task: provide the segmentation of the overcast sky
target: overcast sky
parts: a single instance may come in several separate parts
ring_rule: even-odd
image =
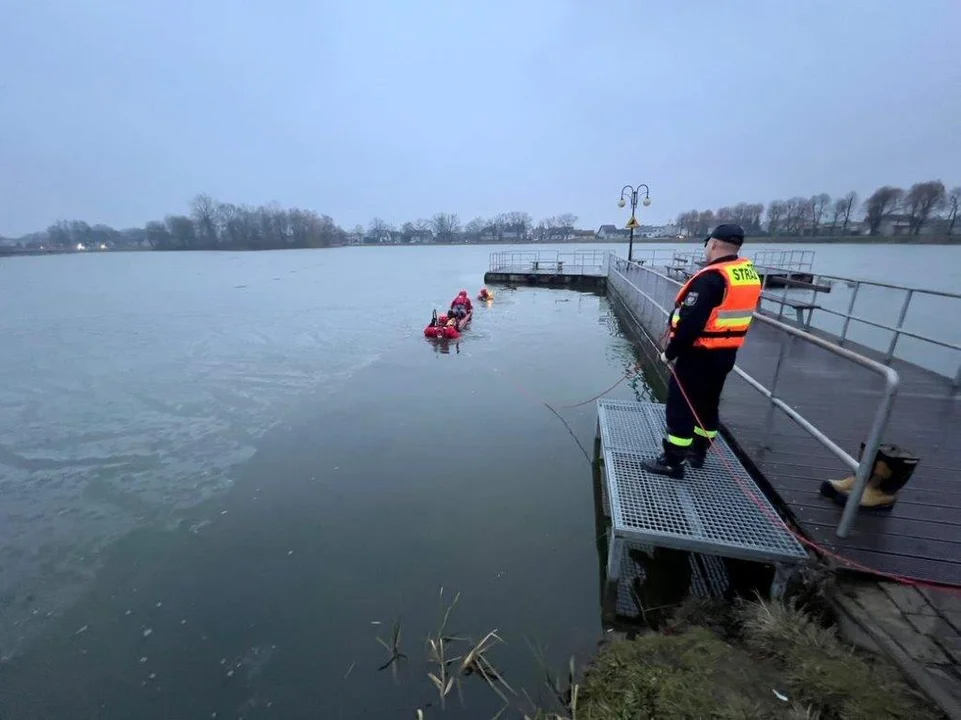
[[[0,233],[10,236],[37,230],[62,217],[126,227],[185,210],[191,197],[202,190],[224,201],[255,204],[273,201],[328,213],[347,228],[378,215],[395,224],[449,210],[463,219],[522,209],[535,217],[573,211],[586,228],[627,219],[615,204],[624,183],[649,183],[653,200],[641,222],[664,223],[686,209],[855,189],[863,195],[877,186],[940,178],[949,186],[961,183],[961,5],[958,0],[393,0],[167,0],[141,3],[135,0],[1,0],[0,16]]]

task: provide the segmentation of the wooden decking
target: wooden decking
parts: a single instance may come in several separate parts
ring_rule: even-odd
[[[806,535],[819,544],[872,569],[918,579],[961,586],[961,394],[954,393],[948,379],[897,359],[891,366],[901,375],[901,384],[884,442],[899,444],[915,452],[922,459],[910,483],[901,492],[896,506],[888,513],[860,511],[850,537],[841,540],[835,533],[842,509],[818,493],[821,481],[850,474],[835,456],[777,409],[769,425],[769,402],[737,375],[729,376],[721,406],[722,423],[787,506]],[[883,380],[868,370],[810,344],[796,341],[785,359],[776,394],[855,457],[866,436],[883,389]],[[769,388],[781,342],[781,330],[756,322],[737,361],[740,367]],[[876,351],[847,345],[859,353],[880,359]]]

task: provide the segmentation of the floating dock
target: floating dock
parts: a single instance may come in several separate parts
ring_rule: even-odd
[[[936,296],[955,309],[944,308],[945,317],[961,310],[961,295],[904,288],[905,305],[890,325],[863,320],[849,310],[844,316],[844,329],[857,321],[889,329],[893,340],[876,349],[810,327],[813,316],[825,311],[815,302],[777,293],[765,295],[775,309],[759,311],[721,398],[722,430],[752,473],[771,489],[779,505],[806,537],[828,551],[874,571],[922,581],[961,586],[961,444],[956,439],[961,422],[961,374],[938,374],[897,357],[897,338],[902,336],[940,346],[961,360],[961,347],[943,338],[927,338],[903,327],[908,303],[922,295]],[[860,468],[858,453],[861,442],[879,442],[899,444],[922,458],[917,469],[891,510],[879,513],[854,508],[844,523],[841,508],[819,494],[820,482],[853,474]],[[665,268],[613,259],[608,280],[608,295],[622,321],[649,344],[661,335],[680,282],[669,276]],[[851,294],[850,308],[860,286],[874,283],[837,278],[825,279]],[[784,310],[796,309],[796,319]]]
[[[606,262],[608,253],[598,250],[548,253],[541,251],[508,251],[491,253],[489,270],[484,275],[485,284],[511,286],[529,285],[584,290],[602,292],[606,290],[607,274]]]
[[[961,345],[944,336],[927,337],[904,326],[912,302],[946,304],[935,313],[955,317],[961,309],[961,295],[824,275],[813,272],[813,251],[761,251],[753,259],[771,271],[810,274],[807,294],[790,287],[774,292],[765,289],[764,300],[721,399],[722,432],[742,464],[737,464],[768,492],[773,505],[809,540],[861,567],[918,581],[961,586],[961,445],[958,438],[961,417]],[[525,263],[525,270],[553,273],[582,272],[593,280],[603,273],[607,294],[619,319],[652,358],[681,283],[669,269],[678,263],[679,252],[635,247],[634,262],[598,251],[562,253],[492,253],[492,272],[506,263]],[[819,494],[820,483],[869,469],[858,458],[860,443],[897,443],[920,457],[920,465],[890,511],[874,512],[853,507],[847,512]],[[879,292],[900,293],[904,299],[899,316],[884,324],[857,316],[855,302],[861,287],[872,291],[872,302]],[[943,374],[928,370],[899,357],[899,349],[909,340],[950,354],[957,370]],[[708,542],[712,536],[654,534],[645,540],[623,525],[623,535],[640,542],[725,554]],[[860,324],[891,334],[874,348],[858,345],[847,337],[849,327]],[[832,288],[848,306],[847,313],[822,307],[817,297]],[[839,336],[812,328],[822,313],[844,323]],[[675,504],[675,517],[689,523],[692,498],[663,495]],[[749,527],[729,531],[744,534],[727,552],[751,552]],[[696,536],[708,544],[699,550],[688,542]],[[647,452],[657,451],[657,443],[647,437]]]

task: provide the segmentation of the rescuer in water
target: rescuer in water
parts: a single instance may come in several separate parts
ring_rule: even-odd
[[[667,437],[663,441],[663,452],[655,459],[643,461],[647,471],[676,478],[683,477],[686,460],[696,469],[703,466],[708,448],[717,434],[719,402],[726,378],[735,365],[737,351],[743,344],[761,293],[761,281],[750,259],[737,257],[745,236],[743,229],[735,224],[720,224],[704,241],[707,264],[690,278],[677,295],[669,326],[669,342],[659,358],[666,363],[673,363],[666,406]]]
[[[461,290],[451,304],[450,309],[451,314],[458,319],[464,318],[472,309],[472,304],[469,296],[466,290]]]

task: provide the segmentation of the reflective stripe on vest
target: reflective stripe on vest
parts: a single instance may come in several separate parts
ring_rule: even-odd
[[[719,272],[725,280],[725,291],[721,304],[713,309],[703,330],[692,345],[707,349],[736,349],[742,346],[761,295],[761,281],[750,260],[746,258],[739,258],[734,260],[708,265],[694,274],[680,290],[675,300],[675,309],[672,314],[670,332],[672,337],[680,319],[680,309],[693,281],[701,274],[707,272]]]

